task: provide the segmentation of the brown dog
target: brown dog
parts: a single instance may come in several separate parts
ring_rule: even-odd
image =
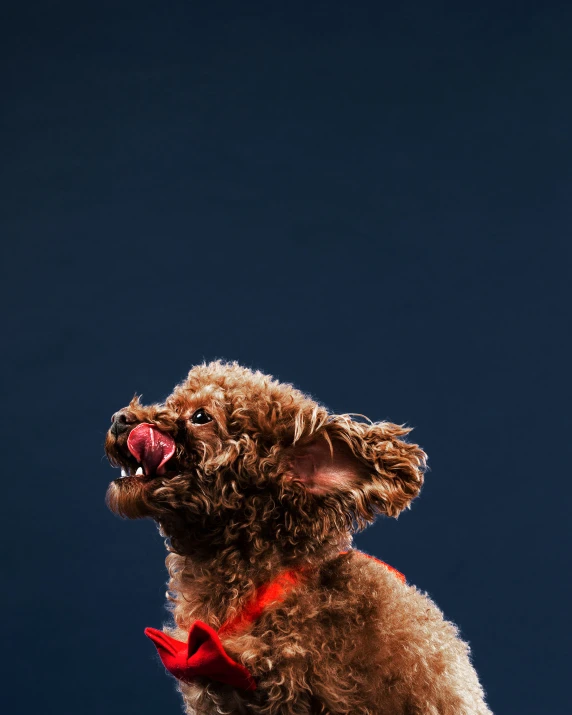
[[[291,386],[234,364],[215,362],[195,367],[163,404],[144,406],[136,399],[116,414],[105,444],[109,459],[127,475],[110,483],[107,498],[112,512],[131,518],[152,517],[168,538],[169,596],[174,623],[164,632],[147,629],[166,667],[178,678],[187,713],[329,714],[353,713],[399,715],[483,715],[489,712],[465,643],[432,601],[384,564],[351,549],[351,534],[372,522],[378,513],[396,517],[417,495],[422,485],[426,454],[403,439],[410,429],[387,422],[368,424],[333,414]]]

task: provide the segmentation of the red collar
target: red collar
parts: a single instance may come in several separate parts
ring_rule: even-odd
[[[227,635],[244,629],[259,618],[264,610],[272,603],[283,601],[291,590],[300,583],[306,570],[305,566],[295,569],[285,571],[268,584],[264,584],[256,589],[252,599],[237,615],[223,623],[217,633]]]
[[[206,677],[246,690],[256,690],[256,683],[247,669],[232,659],[226,652],[220,640],[220,636],[233,634],[245,629],[260,617],[265,609],[272,603],[282,602],[287,596],[302,580],[306,567],[284,571],[271,582],[257,588],[252,599],[238,614],[224,622],[217,632],[210,625],[198,620],[191,625],[187,642],[178,641],[162,631],[152,628],[146,628],[145,633],[154,643],[165,668],[178,679],[189,683],[199,677]],[[382,564],[405,583],[405,576],[384,562],[361,552],[353,552]],[[346,551],[340,555],[350,553]]]

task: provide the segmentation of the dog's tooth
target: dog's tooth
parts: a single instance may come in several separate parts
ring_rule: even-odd
[[[123,468],[121,468],[121,477],[124,477],[128,476],[126,470]]]
[[[135,475],[136,476],[143,476],[144,472],[142,467],[140,467],[136,470]]]

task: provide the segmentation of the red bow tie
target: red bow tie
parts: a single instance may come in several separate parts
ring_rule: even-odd
[[[225,651],[220,639],[219,635],[242,630],[259,618],[266,607],[271,603],[284,600],[285,596],[299,583],[305,568],[282,573],[272,582],[258,588],[252,601],[236,616],[223,624],[218,632],[204,622],[197,620],[191,626],[187,643],[178,641],[165,633],[153,628],[146,628],[145,633],[154,643],[165,668],[178,679],[187,682],[192,682],[195,678],[203,676],[245,690],[256,690],[256,683],[247,668],[233,660]],[[404,582],[406,578],[395,569],[374,557],[369,557],[386,567]]]
[[[201,675],[246,690],[256,690],[256,684],[248,670],[233,659],[226,653],[218,635],[243,630],[258,618],[270,603],[283,600],[288,592],[299,582],[304,569],[284,572],[272,582],[258,588],[253,598],[239,614],[222,625],[217,633],[214,629],[204,622],[197,620],[191,626],[187,643],[181,642],[154,628],[146,628],[145,633],[154,643],[165,668],[178,679],[190,682]]]
[[[178,679],[189,682],[200,676],[204,676],[235,687],[247,690],[254,690],[256,685],[248,670],[243,666],[232,659],[225,651],[216,631],[206,623],[197,620],[191,626],[187,644],[179,641],[159,630],[152,628],[146,628],[145,633],[154,643],[165,668]]]

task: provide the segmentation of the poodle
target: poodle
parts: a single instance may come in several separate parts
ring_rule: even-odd
[[[370,524],[379,514],[395,517],[420,493],[427,457],[419,446],[405,440],[410,428],[388,422],[366,423],[350,415],[335,415],[294,387],[234,363],[217,361],[197,366],[162,404],[143,405],[137,397],[115,414],[105,442],[109,461],[123,473],[108,486],[107,503],[112,512],[127,518],[153,518],[167,539],[168,599],[172,622],[162,630],[146,629],[166,669],[177,679],[186,713],[194,714],[327,715],[357,713],[368,715],[484,715],[490,713],[466,644],[433,602],[387,564],[352,548],[352,534]]]

